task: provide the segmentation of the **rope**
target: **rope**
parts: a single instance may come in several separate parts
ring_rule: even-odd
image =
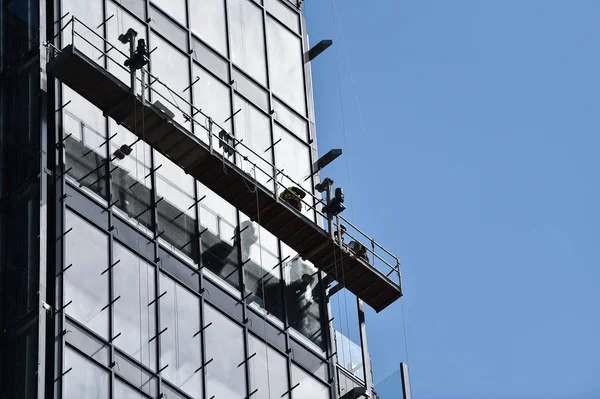
[[[342,46],[344,53],[349,76],[352,86],[352,93],[356,103],[357,110],[361,123],[361,129],[365,142],[370,162],[371,170],[375,180],[376,188],[381,205],[383,214],[391,241],[394,242],[394,236],[386,206],[383,197],[370,146],[364,119],[360,106],[359,98],[357,93],[356,84],[352,72],[348,52],[345,43],[343,31],[336,5],[336,1],[332,0],[334,18],[334,22],[339,32]],[[400,298],[401,308],[401,313],[403,325],[404,344],[407,362],[409,364],[409,359],[406,328],[403,303],[403,298]],[[410,370],[409,372],[409,379],[410,377]]]

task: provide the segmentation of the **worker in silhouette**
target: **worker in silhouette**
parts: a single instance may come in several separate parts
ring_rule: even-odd
[[[349,248],[361,258],[366,261],[369,262],[368,250],[367,249],[364,245],[359,242],[355,240],[352,240],[348,245]]]
[[[334,233],[334,240],[338,241],[338,235],[340,239],[342,244],[344,243],[344,235],[346,232],[346,227],[342,224],[341,223],[340,228],[338,233],[337,229]]]
[[[344,205],[344,201],[345,197],[342,189],[338,187],[335,190],[335,195],[327,205],[322,208],[322,212],[328,215],[336,216],[346,209]]]
[[[287,188],[280,194],[280,198],[284,201],[290,205],[295,209],[300,212],[302,212],[302,200],[306,194],[302,189],[294,186]]]

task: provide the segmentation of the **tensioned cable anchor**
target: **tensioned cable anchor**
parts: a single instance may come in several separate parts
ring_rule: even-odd
[[[108,267],[108,268],[101,272],[101,276],[108,272],[111,269],[118,264],[119,264],[121,260],[119,258],[117,261]]]
[[[74,368],[71,367],[67,370],[54,380],[54,382],[56,382],[61,379]]]
[[[101,309],[101,311],[103,311],[109,307],[113,304],[122,297],[120,295],[114,299]]]
[[[58,277],[62,274],[64,273],[73,266],[73,263],[70,264],[64,268],[58,273],[57,272],[56,277]]]
[[[193,339],[194,338],[205,330],[213,324],[211,321],[210,323],[209,323],[203,327],[197,332],[193,335]]]
[[[168,327],[166,327],[162,330],[148,341],[149,343],[151,342],[166,331],[168,330]],[[160,371],[159,369],[159,374],[161,370],[162,372],[162,368]],[[165,366],[165,369],[167,366],[169,365]]]
[[[139,217],[149,210],[155,207],[159,203],[163,200],[164,200],[164,197],[162,197],[156,201],[154,205],[151,205],[149,206],[133,218],[137,220]]]
[[[274,143],[266,149],[265,148],[264,153],[268,152],[268,151],[274,147],[280,142],[282,141],[282,138],[279,139]]]
[[[206,198],[206,195],[204,195],[204,196],[195,202],[191,205],[185,210],[181,211],[179,214],[169,221],[171,223],[173,222],[184,214],[187,210],[191,210],[194,206],[198,204]]]
[[[237,368],[241,367],[243,365],[251,359],[257,355],[257,352],[254,353],[245,359],[240,363],[237,366]]]
[[[162,163],[155,168],[154,169],[150,169],[150,172],[146,175],[144,177],[145,180],[162,167]],[[135,186],[141,183],[139,180],[136,180],[135,182],[130,185],[127,189],[128,190],[132,189]]]
[[[156,298],[149,303],[148,306],[149,307],[153,304],[155,303],[161,298],[168,293],[166,292],[168,291],[165,291]]]
[[[74,300],[71,300],[60,309],[57,309],[54,313],[54,315],[58,315],[57,314],[64,311],[64,309],[68,307],[73,301]]]
[[[60,139],[58,143],[56,143],[55,148],[58,148],[62,146],[64,147],[64,144],[63,144],[66,140],[74,134],[70,133]]]
[[[209,360],[197,369],[194,371],[194,375],[195,374],[201,370],[209,364],[215,359],[213,358],[212,358]]]
[[[65,236],[74,229],[72,227],[70,228],[59,236],[57,239],[57,241],[61,240]]]
[[[106,144],[118,134],[116,133],[113,134],[113,135],[108,138],[98,145],[98,149]],[[85,157],[94,151],[94,149],[90,149],[84,153],[81,157]]]
[[[69,100],[69,101],[62,105],[57,109],[56,108],[55,112],[59,112],[60,111],[67,106],[73,101],[71,100]]]

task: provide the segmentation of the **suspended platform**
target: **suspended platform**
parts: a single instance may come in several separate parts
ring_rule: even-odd
[[[328,232],[278,199],[276,195],[258,184],[257,193],[249,191],[248,186],[254,186],[254,179],[214,149],[214,145],[204,143],[157,106],[147,102],[143,103],[140,97],[136,95],[135,108],[130,88],[72,45],[68,45],[54,56],[47,65],[48,72],[93,104],[118,123],[133,132],[137,132],[138,137],[179,166],[186,172],[254,220],[258,220],[256,200],[258,196],[261,225],[285,243],[320,270],[327,273],[330,279],[337,280],[339,285],[346,288],[378,312],[402,296],[398,264],[387,274],[398,273],[398,282],[394,281],[364,260],[359,258],[344,245],[331,238]],[[144,132],[139,128],[144,125]]]

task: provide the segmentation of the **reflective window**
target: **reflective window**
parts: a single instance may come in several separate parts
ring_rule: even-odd
[[[187,129],[191,131],[191,124],[186,119],[185,115],[190,115],[192,109],[184,101],[190,102],[189,91],[183,92],[190,84],[188,58],[183,54],[157,35],[152,35],[152,43],[149,50],[154,50],[151,55],[151,71],[152,75],[160,80],[160,82],[155,82],[151,84],[152,98],[152,102],[158,101],[175,115],[174,120],[179,123]]]
[[[202,374],[199,369],[201,365],[201,334],[196,334],[200,329],[200,304],[198,298],[166,276],[161,274],[160,283],[161,291],[167,293],[160,298],[161,326],[160,330],[167,328],[160,336],[161,342],[161,353],[160,362],[161,368],[167,366],[161,373],[166,379],[193,397],[202,397]]]
[[[246,295],[253,293],[246,301],[253,307],[259,311],[263,309],[283,322],[283,308],[279,260],[278,255],[278,239],[257,224],[250,221],[247,217],[243,216],[241,227],[241,240],[242,262],[250,259],[244,266]]]
[[[237,223],[237,217],[235,208],[208,188],[198,182],[198,194],[200,198],[206,195],[205,199],[199,203],[201,240],[202,250],[202,265],[206,267],[211,272],[224,279],[232,286],[239,288],[239,274],[238,247],[234,241]]]
[[[75,32],[82,37],[75,35],[74,42],[75,47],[87,54],[95,62],[102,64],[101,54],[104,50],[103,31],[101,25],[104,13],[102,0],[90,0],[85,2],[78,0],[62,0],[62,15],[69,14],[63,21],[63,25],[67,23],[75,16],[81,22],[75,21]],[[72,43],[72,33],[73,23],[69,27],[65,28],[62,35],[63,39],[63,47]]]
[[[187,43],[188,35],[187,31],[182,28],[166,16],[163,12],[159,11],[153,7],[150,7],[151,17],[154,21],[153,28],[157,30],[165,37],[183,51],[187,51],[188,49]],[[171,9],[166,9],[167,11],[171,11]]]
[[[63,110],[63,137],[67,137],[64,142],[65,150],[65,170],[68,170],[67,174],[74,179],[76,183],[105,198],[107,194],[106,181],[106,120],[102,115],[101,111],[68,87],[63,85],[63,100],[65,104],[71,101]]]
[[[302,115],[306,115],[305,92],[303,73],[304,66],[303,55],[300,38],[296,36],[280,25],[271,18],[267,18],[267,39],[269,59],[269,67],[271,86],[274,93],[295,109]]]
[[[157,204],[158,211],[159,233],[165,232],[160,236],[172,245],[172,249],[192,257],[196,247],[195,238],[195,216],[194,181],[192,176],[186,174],[183,170],[161,154],[155,151],[156,177],[156,189],[158,196],[164,199]]]
[[[199,109],[230,134],[232,132],[231,125],[231,106],[230,91],[229,87],[218,80],[201,68],[194,64],[193,72],[194,76],[194,80],[199,79],[193,86],[194,106]],[[208,124],[205,117],[198,113],[194,118],[200,125],[195,125],[195,134],[199,137],[206,143],[208,143],[208,137],[207,130],[202,127],[208,128]],[[218,136],[219,130],[215,125],[213,128],[213,145],[215,149],[219,149],[218,143],[214,135]]]
[[[225,8],[223,0],[197,0],[189,2],[190,10],[191,28],[194,33],[211,46],[223,54],[227,54],[225,22]]]
[[[229,63],[220,57],[197,39],[193,38],[192,45],[194,50],[193,57],[195,61],[202,65],[225,82],[229,82]]]
[[[183,26],[187,26],[186,21],[186,11],[185,0],[152,0],[152,3],[156,4],[166,12],[173,18],[183,25]]]
[[[234,98],[234,108],[239,111],[234,117],[235,135],[238,140],[243,140],[243,145],[238,145],[237,150],[241,156],[236,158],[238,165],[247,173],[272,191],[273,187],[272,148],[270,121],[268,117],[259,111],[237,94]]]
[[[63,399],[108,399],[110,396],[109,381],[110,376],[108,372],[95,365],[90,361],[80,355],[70,348],[66,346],[64,354],[64,372],[70,369],[63,377]]]
[[[68,210],[66,214],[66,230],[73,229],[62,238],[66,241],[65,267],[71,264],[73,265],[64,273],[64,304],[71,302],[65,309],[66,313],[88,328],[104,338],[108,337],[108,311],[107,306],[109,302],[108,273],[102,274],[108,267],[108,237],[85,221]]]
[[[309,153],[309,147],[300,141],[281,127],[274,125],[274,139],[277,143],[275,146],[275,156],[277,169],[282,170],[287,177],[280,175],[278,179],[278,193],[281,193],[283,189],[295,186],[299,186],[308,194],[312,194],[312,179],[308,178],[311,173],[311,169]],[[308,195],[303,199],[302,208],[302,212],[311,219],[314,219],[314,211],[308,207],[313,205],[312,196]],[[294,153],[294,157],[289,155]]]
[[[307,373],[292,363],[292,386],[299,384],[297,387],[292,390],[292,399],[302,399],[306,398],[317,399],[329,399],[329,388],[315,379]]]
[[[265,6],[269,12],[273,14],[278,19],[292,30],[299,34],[300,29],[299,24],[299,18],[298,13],[285,6],[280,0],[265,0]]]
[[[145,397],[124,383],[117,379],[115,379],[115,399],[144,399]]]
[[[129,44],[123,44],[118,39],[120,35],[125,33],[130,28],[134,29],[137,33],[137,39],[146,39],[146,29],[142,24],[125,12],[112,0],[107,3],[107,16],[115,15],[106,22],[107,36],[107,42],[116,47],[116,49],[110,49],[108,53],[107,64],[107,69],[124,83],[130,86],[130,74],[128,69],[123,66],[129,52]],[[136,92],[141,94],[141,85],[139,79],[136,85]],[[120,50],[124,55],[116,50]],[[141,76],[138,72],[138,78]]]
[[[155,369],[156,359],[156,343],[148,341],[156,334],[155,323],[155,304],[149,305],[155,299],[154,268],[129,251],[119,244],[114,244],[113,261],[120,261],[112,268],[114,275],[114,297],[120,296],[120,302],[116,302],[113,310],[115,334],[122,333],[115,341],[116,345],[133,358],[151,369]]]
[[[247,77],[241,72],[237,71],[237,69],[233,67],[232,73],[233,85],[234,89],[252,102],[266,112],[270,111],[269,106],[269,93]]]
[[[274,350],[265,345],[264,341],[256,338],[250,335],[248,342],[250,355],[257,354],[249,360],[250,382],[250,393],[257,389],[259,390],[251,397],[255,399],[266,399],[288,397],[286,394],[288,390],[287,369],[287,360],[281,355]]]
[[[119,366],[114,368],[117,374],[127,380],[131,384],[151,396],[155,398],[157,390],[157,379],[149,373],[143,370],[137,365],[132,362],[115,351],[114,358],[115,362]]]
[[[317,270],[309,261],[303,261],[299,255],[286,245],[282,243],[282,255],[284,258],[289,256],[288,260],[283,263],[283,273],[286,285],[285,290],[288,322],[290,326],[300,333],[311,343],[324,350],[325,344],[321,314],[322,289],[319,283],[318,275],[316,275]]]
[[[266,56],[265,58],[263,15],[262,10],[247,0],[228,0],[227,5],[229,20],[229,31],[231,50],[231,58],[234,64],[238,66],[265,86],[266,84]]]
[[[205,331],[207,361],[213,359],[211,363],[206,366],[207,378],[207,393],[208,397],[233,399],[246,397],[245,372],[245,358],[242,328],[235,324],[210,306],[205,305],[205,324],[213,323]]]
[[[110,137],[116,134],[110,141],[110,153],[112,159],[111,170],[112,198],[111,203],[117,201],[114,205],[130,218],[136,217],[135,223],[139,222],[150,229],[152,221],[152,212],[142,212],[151,205],[151,195],[152,180],[150,175],[151,161],[151,151],[149,146],[142,141],[138,141],[132,148],[132,152],[122,159],[114,157],[115,152],[124,145],[129,146],[136,141],[137,137],[132,133],[109,118],[109,133]],[[116,165],[117,169],[113,170]]]
[[[107,366],[108,364],[109,348],[108,344],[105,344],[98,340],[86,331],[80,328],[75,324],[69,321],[69,319],[65,319],[65,328],[67,331],[65,338],[67,342],[97,361]]]
[[[283,125],[297,136],[300,140],[307,141],[307,121],[301,118],[296,115],[285,106],[275,99],[274,99],[273,103],[273,107],[275,111],[274,115],[276,120]]]
[[[145,19],[145,0],[118,0],[121,5],[125,8],[133,13],[142,19]]]

